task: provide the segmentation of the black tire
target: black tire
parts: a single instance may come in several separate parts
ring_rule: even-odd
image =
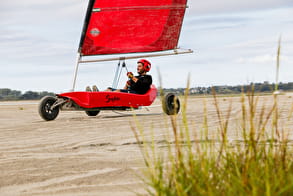
[[[85,113],[89,116],[96,116],[100,113],[99,109],[98,111],[85,111]]]
[[[39,104],[39,114],[44,120],[49,121],[53,120],[58,116],[59,112],[59,106],[58,106],[53,109],[51,109],[51,107],[57,100],[57,98],[50,96],[46,96],[42,98]]]
[[[180,102],[178,98],[175,94],[171,93],[166,94],[163,98],[162,103],[163,111],[168,115],[175,115],[179,113],[180,109]]]

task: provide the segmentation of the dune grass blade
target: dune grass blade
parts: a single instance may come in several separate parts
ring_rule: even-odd
[[[275,91],[279,90],[278,89],[279,81],[279,77],[280,61],[281,45],[281,38],[280,36],[278,43],[277,55],[276,62],[276,76]]]

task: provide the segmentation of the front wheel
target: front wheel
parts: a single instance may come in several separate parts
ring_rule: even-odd
[[[59,112],[59,106],[52,108],[53,104],[57,101],[57,98],[50,96],[46,96],[42,98],[39,105],[39,114],[44,120],[49,121],[53,120],[58,116]]]
[[[180,109],[180,102],[178,98],[175,94],[171,93],[166,94],[163,98],[162,103],[163,111],[168,115],[174,115],[178,114],[178,113]]]
[[[100,111],[85,111],[85,113],[89,116],[94,116],[98,115]]]

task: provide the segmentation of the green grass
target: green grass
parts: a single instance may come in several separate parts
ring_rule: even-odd
[[[146,169],[142,178],[145,183],[146,189],[150,195],[154,195],[161,196],[166,195],[170,196],[205,195],[253,195],[257,196],[262,195],[268,196],[283,195],[293,195],[293,152],[292,145],[288,138],[288,132],[280,124],[280,115],[278,95],[272,95],[274,102],[270,108],[260,107],[258,97],[254,95],[253,85],[248,93],[241,96],[241,116],[238,120],[241,126],[232,131],[237,132],[241,135],[239,140],[231,142],[228,133],[229,124],[236,119],[231,118],[232,106],[232,102],[227,108],[226,112],[221,111],[218,99],[215,92],[213,96],[214,100],[214,105],[217,116],[218,124],[217,129],[219,133],[217,140],[209,138],[209,118],[206,106],[204,109],[203,127],[199,133],[195,134],[192,130],[192,125],[189,124],[186,112],[187,104],[187,94],[185,95],[182,107],[182,117],[172,116],[166,124],[171,127],[173,133],[166,137],[167,143],[167,147],[163,149],[158,146],[153,135],[152,142],[147,142],[143,129],[138,123],[136,128],[133,128],[135,136],[141,146],[141,151],[144,158]],[[287,119],[288,122],[292,121],[293,103]],[[280,46],[278,49],[278,57],[280,54]],[[279,69],[279,63],[277,69]]]

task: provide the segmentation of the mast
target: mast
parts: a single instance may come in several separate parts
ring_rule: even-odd
[[[87,32],[88,27],[91,17],[92,13],[91,15],[94,5],[94,4],[96,0],[89,0],[89,2],[86,15],[84,22],[84,23],[83,27],[80,41],[79,45],[78,52],[81,53],[82,46],[86,35],[86,30]]]
[[[82,56],[81,51],[83,42],[84,42],[85,37],[89,22],[91,17],[91,13],[95,2],[95,0],[89,0],[88,6],[85,19],[84,22],[82,31],[81,36],[81,37],[78,49],[76,61],[74,72],[72,88],[71,90],[74,91],[75,89],[76,82],[78,69],[79,68],[79,64]]]

